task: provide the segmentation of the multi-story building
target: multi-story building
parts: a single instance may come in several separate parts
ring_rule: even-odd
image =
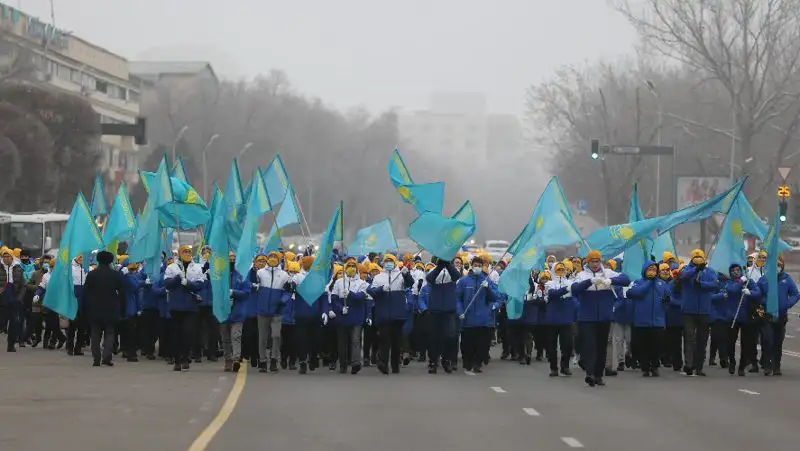
[[[23,57],[30,60],[31,74],[24,80],[48,89],[83,97],[90,103],[102,123],[135,123],[139,115],[140,87],[141,81],[130,75],[127,60],[120,56],[22,12],[8,5],[0,3],[0,38],[8,48],[5,56]],[[108,183],[107,192],[115,192],[114,186],[124,179],[130,185],[138,183],[138,149],[132,137],[102,136],[100,145],[102,150],[99,169],[104,172]]]

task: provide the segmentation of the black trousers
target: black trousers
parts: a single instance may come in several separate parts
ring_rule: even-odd
[[[709,319],[708,315],[696,314],[684,314],[684,364],[692,370],[699,371],[703,369],[706,355],[706,349],[709,333]]]
[[[83,346],[87,333],[87,326],[84,321],[82,313],[79,309],[75,319],[70,321],[68,330],[67,331],[67,350],[80,351]]]
[[[429,323],[430,321],[430,314],[426,312],[427,313],[416,313],[414,314],[412,330],[409,339],[409,346],[412,353],[424,356],[426,354],[428,345],[428,336],[430,329]]]
[[[308,362],[312,361],[316,362],[319,358],[319,352],[321,341],[321,333],[322,329],[319,318],[296,318],[296,323],[293,335],[293,339],[296,357],[299,362]]]
[[[195,312],[189,311],[171,311],[172,323],[173,350],[176,361],[182,363],[189,362],[190,354],[196,334],[195,327],[196,323],[195,316]]]
[[[551,371],[557,370],[559,362],[561,369],[568,369],[573,349],[573,333],[571,324],[563,325],[546,325],[547,341],[547,355]],[[559,346],[561,351],[560,359],[558,352]]]
[[[736,353],[735,348],[737,338],[740,343],[740,349],[739,368],[743,369],[748,365],[758,365],[757,358],[757,335],[756,331],[757,325],[753,323],[734,323],[731,329],[730,324],[726,324],[727,338],[727,347],[731,363],[735,364]]]
[[[786,315],[782,315],[776,322],[765,322],[759,326],[761,337],[761,345],[764,362],[764,367],[768,369],[780,368],[783,344],[785,337],[785,329],[787,321]]]
[[[461,338],[462,344],[462,355],[464,362],[464,369],[468,370],[482,367],[483,363],[488,359],[492,336],[493,329],[488,327],[473,327],[463,329]]]
[[[198,359],[204,355],[208,358],[212,357],[216,358],[217,352],[219,348],[220,335],[219,334],[219,324],[215,317],[211,306],[199,306],[195,316],[196,320],[195,337],[192,352],[192,357]]]
[[[363,328],[363,352],[364,362],[368,362],[372,359],[376,359],[378,351],[378,341],[377,326],[373,325],[367,326],[366,324]]]
[[[730,321],[714,321],[710,327],[711,338],[710,351],[710,359],[713,359],[718,354],[720,362],[724,361],[728,361],[732,353],[729,342],[728,337],[730,335],[731,323]]]
[[[607,346],[610,329],[610,322],[579,322],[582,358],[586,369],[587,376],[591,376],[597,379],[601,379],[604,373],[607,350]]]
[[[27,329],[25,333],[26,339],[31,339],[35,343],[42,341],[43,327],[43,316],[41,312],[28,312]]]
[[[513,356],[523,361],[526,357],[530,358],[532,354],[533,343],[532,334],[534,325],[517,322],[505,322],[504,341],[504,353],[506,353],[506,346],[508,346],[508,351]]]
[[[45,326],[44,339],[43,341],[45,346],[54,347],[58,341],[65,342],[66,337],[60,327],[58,314],[49,310],[45,310],[43,314]]]
[[[290,364],[294,365],[297,360],[297,355],[295,347],[295,341],[294,336],[297,332],[297,326],[293,324],[284,324],[281,325],[281,345],[280,354],[282,360]]]
[[[174,348],[172,332],[172,318],[159,317],[158,322],[158,356],[167,359],[174,359]]]
[[[144,355],[155,355],[155,344],[158,337],[158,311],[154,309],[143,310],[139,317],[137,326],[139,341],[139,346]]]
[[[657,369],[660,365],[660,346],[662,342],[663,329],[659,327],[634,327],[631,336],[634,357],[640,364],[643,372],[648,372]]]
[[[683,326],[668,326],[665,331],[665,339],[664,354],[666,357],[667,363],[675,369],[679,369],[683,367],[683,352],[682,348],[683,334]]]
[[[379,357],[380,363],[387,366],[390,364],[393,370],[399,369],[401,357],[402,332],[403,328],[404,320],[395,320],[390,322],[384,323],[378,325]]]
[[[19,342],[23,335],[23,307],[22,303],[15,302],[13,303],[8,303],[5,308],[5,312],[8,323],[8,332],[7,341],[9,349],[15,346],[17,342]]]
[[[257,321],[257,317],[250,317],[245,320],[243,327],[243,339],[242,343],[243,347],[243,358],[249,359],[251,367],[257,367],[259,362],[259,338]]]
[[[97,323],[93,323],[90,328],[91,330],[91,349],[93,360],[97,362],[101,361],[110,362],[112,359],[114,343],[116,336],[114,323],[103,324]],[[100,341],[102,336],[103,341],[102,354],[101,352]]]
[[[456,335],[456,316],[454,312],[430,312],[427,319],[428,333],[427,332],[428,351],[428,357],[430,365],[438,365],[440,360],[455,363],[458,354],[454,354],[452,347],[448,346],[454,339]]]
[[[118,327],[120,336],[120,347],[126,357],[131,358],[136,357],[138,342],[138,337],[136,325],[137,321],[137,317],[133,317],[129,318],[125,318],[118,323]]]

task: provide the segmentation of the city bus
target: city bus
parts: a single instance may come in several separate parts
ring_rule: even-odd
[[[55,255],[70,215],[58,213],[23,213],[19,214],[9,213],[0,213],[0,244],[12,248],[20,248],[28,251],[32,257],[39,257],[46,254]]]

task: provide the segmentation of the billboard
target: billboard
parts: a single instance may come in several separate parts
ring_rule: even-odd
[[[713,197],[729,188],[731,184],[730,178],[726,177],[678,177],[677,182],[677,208],[679,209],[708,200]]]

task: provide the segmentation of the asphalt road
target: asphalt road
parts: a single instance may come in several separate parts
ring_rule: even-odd
[[[414,363],[397,375],[383,376],[372,367],[355,376],[335,374],[323,369],[301,376],[286,371],[273,376],[248,371],[240,397],[228,417],[216,420],[219,430],[205,449],[375,451],[430,449],[486,450],[495,448],[512,449],[564,450],[576,447],[603,451],[652,450],[724,451],[754,449],[767,445],[772,449],[797,449],[800,430],[795,424],[800,413],[800,321],[789,322],[783,366],[785,376],[768,378],[761,375],[729,376],[724,368],[708,368],[708,378],[687,378],[664,368],[660,379],[644,379],[639,372],[628,371],[615,378],[607,378],[607,387],[587,388],[576,370],[573,377],[548,378],[544,362],[526,366],[494,359],[483,374],[428,375],[423,364]],[[222,373],[218,364],[196,364],[189,373],[173,373],[166,364],[157,362],[119,363],[113,368],[91,368],[89,357],[68,357],[63,353],[27,348],[14,355],[0,353],[0,451],[57,449],[63,451],[94,449],[133,450],[186,450],[222,410],[234,384],[234,375]]]

